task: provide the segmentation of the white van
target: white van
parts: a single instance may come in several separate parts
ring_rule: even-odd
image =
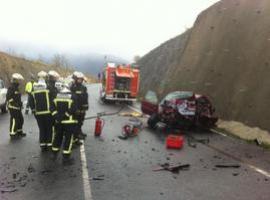
[[[6,113],[7,111],[6,104],[6,100],[7,88],[5,88],[3,80],[0,79],[0,108],[2,112],[2,113]]]

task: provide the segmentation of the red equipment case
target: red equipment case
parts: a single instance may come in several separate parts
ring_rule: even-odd
[[[167,148],[180,149],[183,147],[184,140],[183,136],[179,135],[169,135],[166,139],[166,146]]]

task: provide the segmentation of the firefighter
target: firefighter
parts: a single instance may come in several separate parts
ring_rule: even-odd
[[[53,140],[53,144],[52,148],[53,154],[53,158],[56,159],[57,155],[59,152],[63,142],[63,152],[62,150],[63,158],[63,164],[72,164],[73,162],[73,158],[71,158],[72,148],[75,130],[76,130],[77,122],[79,122],[75,119],[75,115],[77,108],[77,101],[76,96],[72,94],[67,85],[63,85],[62,90],[59,92],[54,100],[53,107],[53,112],[52,114],[55,121],[55,128],[56,132],[55,136]]]
[[[30,105],[31,109],[35,116],[39,129],[39,139],[41,151],[43,152],[48,151],[50,147],[51,149],[52,143],[52,129],[53,121],[51,113],[52,107],[52,98],[50,92],[47,88],[47,86],[45,80],[47,76],[47,72],[42,71],[38,73],[38,78],[39,78],[38,82],[33,84],[33,90],[30,97]]]
[[[27,93],[28,97],[26,107],[25,112],[26,116],[28,114],[30,105],[29,104],[31,93],[33,89],[33,85],[35,81],[34,75],[32,73],[31,75],[31,80],[28,82],[27,83],[25,87],[25,92]]]
[[[77,129],[75,135],[75,141],[77,141],[80,139],[85,139],[86,136],[87,135],[82,132],[82,127],[85,117],[86,112],[88,109],[89,108],[88,103],[88,95],[86,86],[83,83],[85,79],[85,77],[83,73],[79,72],[74,72],[73,75],[74,82],[73,83],[71,86],[71,92],[75,95],[78,100],[78,109],[76,113],[76,119],[78,120],[78,124]]]
[[[50,92],[53,99],[55,98],[58,92],[58,90],[56,86],[56,82],[60,77],[60,76],[56,71],[52,70],[51,69],[48,73],[48,75],[47,86]]]
[[[50,92],[50,94],[52,101],[56,98],[58,92],[59,92],[56,86],[56,82],[60,77],[60,76],[56,71],[52,70],[51,69],[48,73],[47,80],[46,79],[47,83],[47,87]],[[55,131],[54,122],[53,123],[53,135],[55,135]]]
[[[23,127],[24,119],[22,113],[22,109],[23,105],[21,99],[21,94],[19,90],[20,82],[24,79],[22,75],[18,73],[14,73],[13,75],[12,73],[12,80],[11,85],[8,89],[6,97],[8,108],[10,115],[10,135],[11,139],[22,137],[26,136],[26,135],[23,131]]]

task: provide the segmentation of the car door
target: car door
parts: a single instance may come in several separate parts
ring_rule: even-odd
[[[142,102],[141,103],[141,109],[144,114],[152,115],[154,113],[158,113],[158,103],[159,103],[156,93],[152,91],[148,91],[145,96]]]
[[[2,80],[0,80],[0,105],[3,106],[1,105],[5,104],[6,98],[7,89],[4,87],[4,84]]]

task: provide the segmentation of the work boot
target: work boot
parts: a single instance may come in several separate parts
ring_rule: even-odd
[[[79,139],[75,141],[74,140],[73,144],[79,146],[83,144]]]
[[[78,139],[80,139],[85,140],[86,136],[85,137],[86,134],[81,133],[79,134],[78,135]]]
[[[62,161],[63,165],[73,165],[74,163],[74,158],[71,158],[70,155],[67,155],[63,154],[63,158]]]
[[[47,146],[41,146],[40,149],[41,147],[41,152],[47,152],[49,150]]]
[[[82,132],[81,133],[84,137],[85,139],[87,136],[88,135]]]
[[[23,132],[19,132],[17,133],[19,137],[25,137],[26,135],[27,134]]]
[[[13,140],[15,140],[19,138],[20,137],[16,134],[14,135],[10,135],[10,139]]]

